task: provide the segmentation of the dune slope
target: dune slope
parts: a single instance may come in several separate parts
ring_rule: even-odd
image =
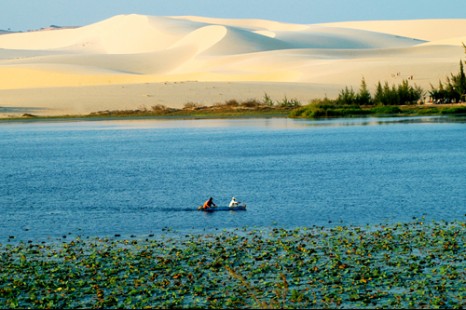
[[[251,97],[262,98],[265,89],[277,96],[288,96],[308,100],[321,95],[335,96],[339,88],[349,85],[357,88],[363,76],[371,87],[380,80],[395,83],[407,78],[414,83],[428,89],[431,82],[435,83],[456,69],[464,54],[462,43],[466,41],[466,19],[444,20],[377,21],[301,25],[254,19],[224,19],[189,16],[165,17],[138,15],[119,15],[97,23],[77,28],[0,34],[0,106],[40,106],[47,113],[79,112],[84,113],[109,108],[129,108],[145,104],[164,104],[170,106],[180,106],[190,100],[175,88],[170,100],[155,93],[142,101],[133,91],[121,94],[118,101],[109,91],[110,86],[140,89],[137,85],[189,83],[191,95],[205,105],[228,99],[223,96],[228,91],[218,92],[206,86],[215,84],[237,89],[234,93],[248,93]],[[300,86],[290,93],[290,82]],[[54,101],[53,110],[48,110],[47,102]],[[83,90],[82,100],[88,103],[80,103],[79,89]],[[244,88],[251,84],[256,94]],[[100,100],[89,100],[92,93]],[[196,94],[196,89],[204,95]],[[74,97],[66,97],[67,92]],[[62,91],[68,88],[74,91]]]

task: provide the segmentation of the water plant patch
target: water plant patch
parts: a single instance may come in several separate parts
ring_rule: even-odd
[[[244,228],[209,234],[183,235],[160,235],[150,239],[82,238],[52,243],[35,243],[11,242],[0,245],[0,308],[165,308],[169,307],[186,308],[373,308],[464,308],[466,304],[465,222],[428,222],[416,221],[389,225],[375,225],[366,227],[340,226],[332,228],[317,227],[252,229]]]

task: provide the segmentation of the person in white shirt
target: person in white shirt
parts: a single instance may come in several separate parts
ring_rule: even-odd
[[[236,207],[238,206],[240,202],[237,201],[235,197],[232,197],[231,201],[230,202],[229,207]]]

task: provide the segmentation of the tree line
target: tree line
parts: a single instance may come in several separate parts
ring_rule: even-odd
[[[360,87],[358,92],[355,92],[352,87],[346,87],[340,91],[335,103],[341,105],[355,105],[359,106],[374,105],[394,105],[413,104],[418,102],[422,98],[424,91],[422,88],[416,85],[410,85],[408,80],[404,80],[398,85],[393,84],[391,87],[387,81],[383,84],[379,81],[377,84],[375,92],[373,95],[369,92],[367,85],[364,78],[362,78]]]
[[[395,105],[414,104],[419,102],[425,94],[423,89],[416,85],[410,85],[408,80],[404,80],[398,85],[394,85],[390,86],[387,81],[383,85],[379,80],[374,95],[369,92],[364,78],[363,78],[358,92],[355,92],[352,87],[346,87],[340,91],[338,97],[333,103],[344,105],[355,105],[360,106],[369,105],[381,105],[386,106]],[[431,89],[429,92],[430,98],[436,103],[453,103],[466,102],[466,75],[464,71],[463,61],[460,59],[459,68],[459,72],[455,74],[453,73],[446,77],[446,81],[439,81],[438,87],[434,87],[431,83]],[[466,53],[466,44],[463,45]]]
[[[463,62],[460,60],[460,65],[459,72],[456,74],[451,73],[450,77],[447,76],[445,82],[439,81],[438,87],[436,89],[431,83],[431,91],[429,92],[431,97],[435,103],[449,103],[466,102],[466,76],[464,70]]]

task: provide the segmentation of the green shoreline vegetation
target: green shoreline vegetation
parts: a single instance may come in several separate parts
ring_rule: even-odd
[[[363,79],[360,92],[356,94],[352,89],[347,87],[341,91],[337,99],[313,99],[310,104],[304,105],[296,99],[285,99],[274,103],[266,93],[263,100],[250,99],[240,102],[234,99],[208,106],[190,102],[185,104],[181,109],[171,108],[161,105],[156,105],[149,108],[143,107],[133,110],[109,110],[95,112],[85,115],[40,116],[26,113],[19,117],[0,118],[0,121],[29,120],[41,120],[84,119],[91,120],[128,118],[183,119],[234,118],[271,117],[283,117],[313,119],[355,117],[420,116],[466,115],[466,105],[463,101],[434,104],[419,104],[423,91],[419,88],[411,88],[405,80],[399,85],[390,87],[386,82],[383,87],[389,92],[376,93],[374,99],[368,91],[366,99],[361,99],[361,95],[368,90]],[[407,100],[403,95],[404,87],[416,93],[408,95]],[[374,100],[381,95],[384,102]]]
[[[466,225],[464,221],[435,221],[428,223],[415,218],[412,222],[362,227],[342,226],[327,228],[315,226],[290,229],[277,228],[257,229],[240,228],[212,233],[183,235],[179,233],[139,239],[107,238],[77,238],[63,242],[42,243],[20,242],[0,244],[0,308],[269,308],[466,308]]]
[[[382,83],[378,82],[376,86],[376,92],[372,95],[369,91],[364,78],[361,81],[360,88],[357,94],[352,88],[346,87],[340,91],[337,99],[331,100],[327,98],[315,100],[310,104],[302,107],[299,107],[291,111],[289,117],[300,118],[316,118],[364,116],[408,116],[431,115],[462,115],[466,114],[466,105],[463,104],[466,100],[466,76],[464,72],[463,62],[460,61],[459,72],[446,78],[446,83],[439,82],[438,88],[435,88],[432,84],[429,93],[431,100],[436,105],[424,105],[426,92],[420,87],[415,84],[411,85],[410,80],[406,79],[399,84],[390,86],[388,82]]]
[[[466,103],[432,104],[428,105],[422,104],[382,105],[370,105],[348,104],[326,98],[322,99],[315,99],[309,104],[303,105],[296,99],[289,100],[285,97],[283,101],[272,104],[252,99],[240,102],[234,99],[208,106],[194,103],[187,103],[182,109],[170,108],[163,105],[156,105],[149,108],[141,107],[135,110],[110,110],[95,112],[85,115],[40,116],[26,113],[21,116],[0,118],[0,121],[35,120],[73,120],[77,119],[90,120],[102,120],[126,118],[133,119],[198,119],[221,118],[248,118],[281,117],[313,119],[356,117],[386,117],[417,116],[445,116],[466,115]]]

